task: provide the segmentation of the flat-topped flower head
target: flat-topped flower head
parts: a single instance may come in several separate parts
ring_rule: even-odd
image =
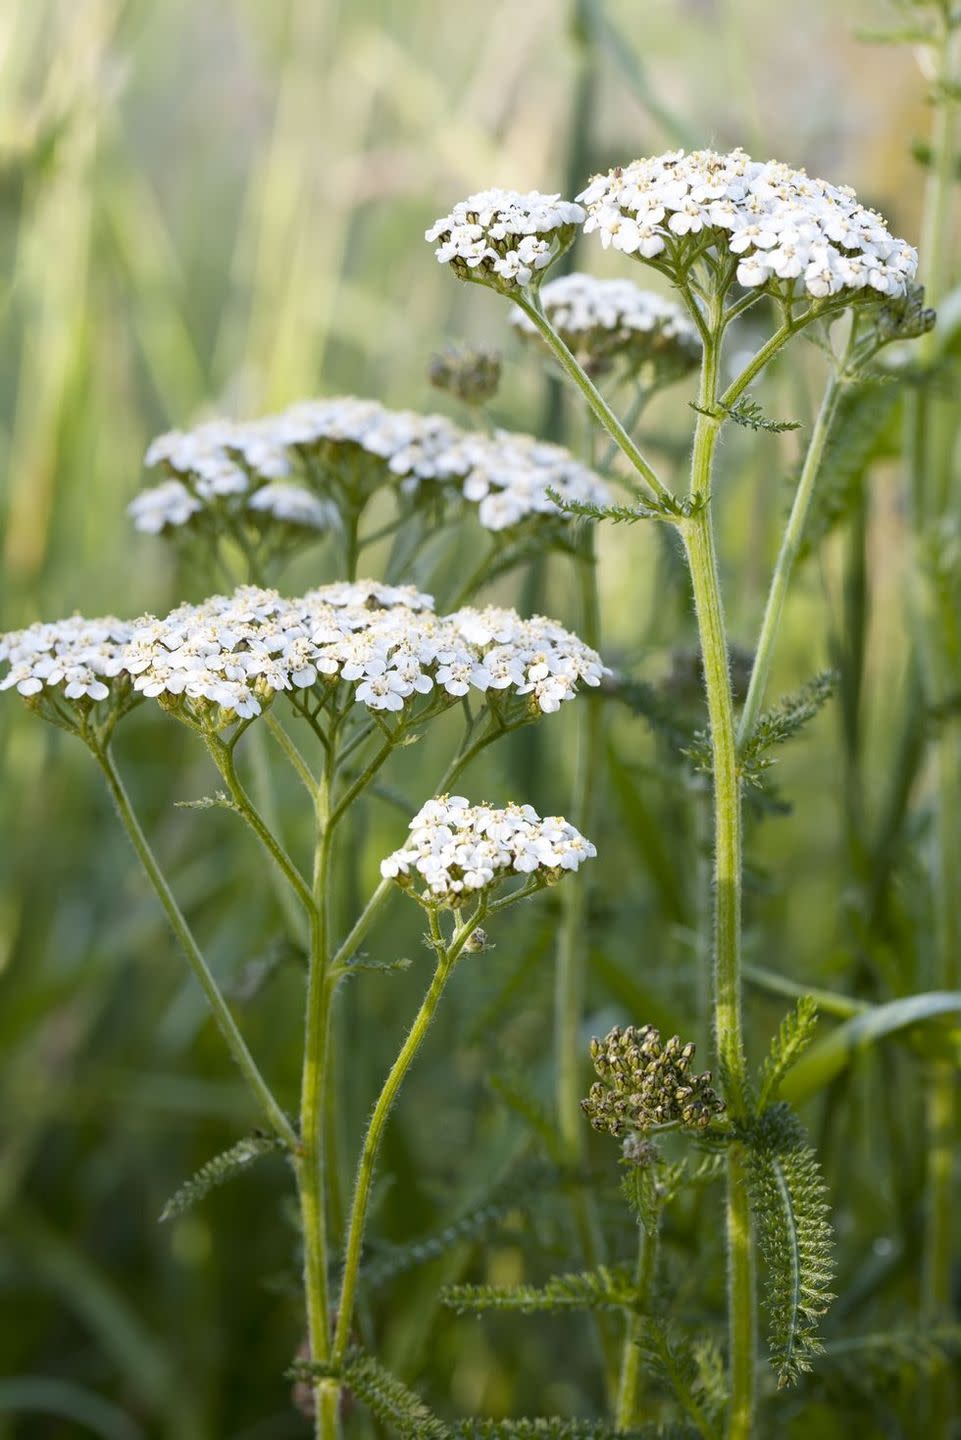
[[[595,1129],[606,1130],[617,1138],[631,1131],[645,1133],[666,1125],[703,1131],[724,1112],[724,1104],[711,1087],[711,1072],[696,1074],[690,1070],[696,1048],[692,1042],[683,1043],[677,1035],[662,1043],[659,1031],[652,1026],[614,1028],[603,1040],[593,1039],[590,1052],[598,1079],[581,1105]]]
[[[745,288],[764,287],[779,293],[806,294],[816,300],[903,297],[917,272],[917,253],[907,242],[893,237],[878,214],[862,206],[850,187],[837,187],[777,161],[757,162],[739,149],[725,155],[706,149],[689,153],[679,151],[636,161],[595,178],[579,198],[588,210],[584,231],[598,233],[602,244],[653,263],[673,274],[685,268],[696,250],[706,247],[728,260],[738,283]]]
[[[525,877],[531,885],[552,884],[566,872],[575,872],[584,860],[596,857],[596,848],[562,817],[541,818],[531,806],[512,804],[501,810],[485,805],[473,806],[462,796],[443,795],[428,801],[410,823],[408,841],[381,863],[381,876],[395,880],[426,905],[453,909],[482,898],[506,880]]]
[[[474,693],[506,728],[556,711],[582,687],[597,687],[605,670],[598,654],[563,627],[543,617],[523,619],[511,610],[466,608],[447,616],[435,616],[433,598],[413,588],[362,580],[322,586],[296,598],[283,598],[277,591],[250,586],[194,604],[181,604],[164,617],[145,616],[135,621],[73,619],[13,633],[0,639],[0,659],[8,665],[0,689],[15,688],[28,700],[47,695],[58,702],[130,704],[146,696],[192,726],[214,732],[254,719],[280,693],[315,717],[332,705],[342,714],[356,705],[397,715],[400,720],[429,718]]]
[[[547,282],[541,292],[541,304],[550,322],[584,370],[595,375],[617,368],[629,376],[638,375],[648,385],[665,384],[698,366],[701,348],[697,331],[687,312],[677,303],[638,286],[626,278],[604,279],[577,272]],[[536,328],[527,313],[515,307],[510,321],[523,336],[541,342]]]
[[[454,206],[450,214],[437,220],[424,234],[430,243],[439,242],[434,251],[439,262],[449,264],[459,278],[487,284],[508,294],[538,283],[545,270],[568,249],[586,213],[579,204],[562,200],[560,196],[492,189],[468,197]]]
[[[60,621],[34,624],[25,629],[0,636],[0,664],[7,666],[0,680],[0,691],[13,689],[46,719],[67,728],[77,728],[94,709],[101,718],[116,718],[134,703],[129,679],[122,667],[122,654],[131,633],[131,625],[112,616],[93,619],[75,616]]]
[[[401,506],[438,506],[465,502],[474,507],[482,527],[494,532],[511,529],[528,520],[562,518],[547,492],[549,488],[567,499],[607,506],[611,497],[604,483],[563,448],[502,429],[492,434],[465,430],[440,415],[391,410],[374,401],[349,396],[300,402],[282,412],[245,425],[235,422],[207,423],[196,432],[173,432],[156,440],[147,455],[177,475],[139,493],[127,507],[136,528],[144,533],[206,538],[215,546],[225,534],[237,539],[263,563],[290,546],[337,528],[344,517],[355,523],[366,502],[380,488],[391,488]],[[256,449],[251,434],[272,457],[271,471],[282,468],[284,478],[272,479],[252,467]],[[546,544],[557,537],[545,530],[541,533]]]

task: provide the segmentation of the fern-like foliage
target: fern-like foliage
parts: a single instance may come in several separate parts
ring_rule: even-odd
[[[807,995],[799,998],[794,1009],[785,1015],[773,1039],[759,1078],[758,1111],[763,1112],[775,1098],[782,1079],[809,1046],[813,1038],[818,1016],[816,1003],[812,996]]]
[[[203,1199],[212,1190],[228,1182],[249,1168],[256,1160],[273,1151],[286,1148],[283,1141],[276,1137],[254,1133],[208,1161],[168,1199],[159,1217],[161,1223],[175,1218]]]
[[[755,1121],[745,1136],[749,1146],[748,1182],[760,1248],[767,1270],[766,1302],[770,1359],[780,1387],[796,1383],[822,1348],[816,1330],[833,1297],[830,1288],[833,1277],[833,1239],[823,1181],[816,1155],[808,1145],[805,1130],[789,1105],[782,1103],[770,1107]]]
[[[822,460],[817,484],[808,515],[800,554],[802,558],[816,550],[830,532],[846,520],[859,503],[864,476],[874,460],[893,452],[897,443],[894,423],[899,400],[899,387],[895,385],[856,384],[846,387],[838,406]]]
[[[720,1419],[728,1400],[728,1389],[724,1363],[717,1345],[710,1338],[692,1339],[679,1327],[656,1313],[646,1316],[637,1338],[645,1369],[661,1381],[674,1398],[695,1433],[705,1440],[718,1440],[720,1433]]]
[[[334,1377],[347,1387],[378,1421],[388,1427],[402,1440],[454,1440],[449,1426],[435,1415],[418,1395],[359,1346],[348,1351],[341,1371],[335,1372],[327,1367],[306,1361],[296,1361],[288,1372],[290,1378],[308,1381]]]
[[[406,1244],[380,1247],[364,1266],[363,1277],[366,1284],[373,1287],[389,1282],[399,1275],[435,1260],[459,1244],[481,1240],[500,1228],[510,1216],[529,1212],[543,1196],[574,1183],[571,1177],[553,1165],[540,1161],[532,1161],[519,1166],[516,1173],[492,1188],[484,1200],[441,1229]]]
[[[817,715],[834,693],[838,676],[831,670],[816,676],[798,691],[785,697],[775,706],[761,713],[753,730],[742,749],[739,759],[742,776],[749,783],[759,784],[764,771],[774,763],[773,750],[794,737]]]
[[[537,1096],[533,1094],[519,1075],[503,1072],[488,1077],[488,1084],[495,1093],[524,1123],[533,1135],[537,1137],[552,1160],[559,1164],[563,1159],[564,1145],[552,1113]]]
[[[573,1310],[616,1310],[633,1309],[638,1303],[637,1289],[629,1266],[601,1266],[594,1270],[554,1276],[544,1286],[520,1285],[507,1287],[463,1284],[446,1287],[442,1292],[442,1303],[459,1312],[512,1311],[525,1314],[542,1313],[556,1313]]]
[[[655,1428],[628,1431],[616,1430],[603,1422],[555,1417],[543,1417],[534,1419],[486,1420],[470,1420],[456,1423],[450,1430],[451,1440],[653,1440],[660,1436],[667,1440],[667,1432]]]
[[[731,407],[720,403],[717,410],[738,425],[756,432],[763,431],[769,433],[779,434],[800,429],[800,422],[772,420],[766,417],[760,404],[749,396],[745,396]],[[699,409],[696,405],[691,408]]]
[[[547,487],[546,494],[559,511],[572,518],[597,522],[606,521],[618,524],[632,524],[647,520],[664,521],[674,521],[691,518],[702,510],[706,503],[706,497],[698,493],[686,496],[664,496],[649,500],[637,500],[633,505],[620,505],[602,506],[592,503],[565,498],[552,487]]]

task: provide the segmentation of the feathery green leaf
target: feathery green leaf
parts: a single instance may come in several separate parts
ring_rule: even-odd
[[[794,1009],[785,1015],[773,1040],[759,1078],[758,1112],[763,1112],[776,1097],[782,1079],[811,1043],[818,1018],[817,1003],[811,995],[805,995],[799,998]]]
[[[192,1177],[182,1184],[166,1203],[159,1217],[161,1222],[168,1221],[183,1213],[204,1198],[212,1190],[226,1183],[248,1169],[256,1160],[273,1151],[285,1148],[284,1143],[277,1137],[256,1133],[243,1139],[228,1149],[207,1161]]]
[[[766,1302],[770,1359],[780,1387],[794,1383],[810,1369],[812,1357],[822,1351],[816,1330],[833,1297],[829,1287],[833,1278],[833,1239],[821,1170],[801,1124],[788,1104],[779,1103],[763,1113],[748,1132],[748,1182],[760,1249],[767,1268]]]
[[[591,1271],[554,1276],[544,1286],[520,1285],[508,1287],[466,1284],[449,1286],[442,1293],[443,1304],[460,1312],[514,1311],[526,1314],[541,1313],[555,1313],[572,1310],[619,1310],[635,1308],[638,1300],[636,1286],[629,1266],[601,1267]]]

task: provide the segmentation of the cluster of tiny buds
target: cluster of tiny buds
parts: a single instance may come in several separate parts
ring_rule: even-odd
[[[137,529],[152,535],[200,525],[209,515],[219,529],[225,513],[233,525],[264,527],[267,523],[304,534],[336,528],[341,503],[354,515],[378,488],[390,485],[403,503],[436,498],[474,505],[482,527],[498,533],[542,516],[560,517],[548,489],[566,500],[606,505],[611,499],[605,483],[563,448],[500,429],[494,435],[463,429],[441,415],[391,410],[376,402],[351,396],[301,402],[277,414],[246,422],[209,422],[192,430],[161,435],[149,447],[145,463],[162,467],[170,478],[141,492],[127,507]],[[500,359],[482,352],[437,357],[435,380],[474,405],[496,390]],[[288,477],[295,468],[305,485],[292,483]]]
[[[410,822],[408,842],[381,862],[381,875],[409,889],[418,877],[423,889],[414,895],[424,904],[455,908],[469,898],[479,898],[505,879],[526,876],[547,885],[566,872],[576,871],[583,860],[596,857],[596,848],[562,817],[541,818],[530,805],[510,805],[500,810],[487,805],[471,806],[466,797],[444,795],[430,799]]]
[[[594,1128],[620,1137],[631,1131],[646,1133],[667,1125],[694,1130],[705,1130],[724,1110],[724,1104],[711,1087],[711,1073],[693,1074],[690,1070],[696,1047],[673,1036],[663,1044],[658,1030],[649,1024],[641,1027],[614,1027],[604,1040],[593,1039],[590,1052],[598,1079],[581,1105]]]
[[[579,204],[561,200],[560,195],[492,189],[475,194],[455,205],[449,215],[439,218],[424,234],[430,243],[440,242],[434,252],[440,263],[449,264],[460,279],[484,282],[507,293],[527,286],[569,247],[586,214]]]
[[[442,352],[433,355],[429,361],[428,376],[431,385],[452,395],[463,403],[472,406],[483,405],[497,393],[501,377],[501,357],[497,352],[480,349],[448,347]]]
[[[628,375],[637,375],[649,384],[667,383],[698,366],[701,348],[696,326],[681,305],[622,278],[604,279],[576,271],[545,284],[541,291],[541,307],[566,345],[587,373],[597,375],[617,366]],[[525,311],[514,306],[510,323],[526,338],[539,341],[538,331]]]

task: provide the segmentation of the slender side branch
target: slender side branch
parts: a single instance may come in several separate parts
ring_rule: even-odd
[[[561,339],[545,314],[538,298],[529,294],[523,294],[517,298],[517,303],[528,315],[560,364],[567,377],[582,393],[593,415],[616,443],[659,500],[672,500],[671,495],[617,417]]]
[[[164,875],[140,824],[109,750],[94,749],[94,754],[103,772],[119,815],[146,874],[156,892],[189,965],[202,989],[213,1016],[232,1056],[257,1100],[272,1129],[294,1155],[300,1149],[297,1134],[272,1093],[253,1058]]]
[[[209,736],[206,741],[208,749],[227,786],[234,803],[243,818],[260,840],[309,914],[313,903],[310,889],[280,842],[267,825],[247,794],[238,776],[232,748],[216,736]]]
[[[332,1355],[334,1365],[342,1363],[349,1344],[362,1252],[364,1232],[375,1165],[386,1123],[402,1083],[427,1033],[455,964],[468,939],[484,916],[480,907],[456,932],[449,946],[445,946],[434,911],[430,913],[431,937],[437,956],[437,964],[433,978],[409,1033],[390,1071],[375,1105],[362,1149],[351,1210]]]
[[[807,518],[822,463],[826,444],[844,386],[843,370],[840,365],[833,372],[828,381],[808,447],[773,575],[759,636],[748,692],[740,719],[737,738],[739,749],[751,737],[763,703],[773,661],[773,655],[789,584],[803,538]]]

